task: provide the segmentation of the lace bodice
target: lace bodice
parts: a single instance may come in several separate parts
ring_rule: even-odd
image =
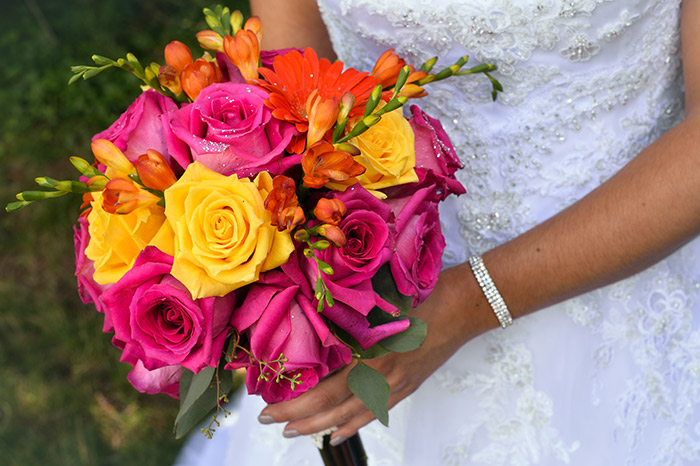
[[[634,1],[589,0],[500,0],[466,1],[442,0],[324,0],[320,2],[338,56],[351,66],[369,70],[380,53],[391,46],[410,63],[419,64],[437,54],[445,67],[458,57],[469,53],[471,64],[489,62],[499,66],[495,75],[506,89],[495,104],[490,101],[490,84],[483,76],[455,79],[427,87],[431,97],[419,103],[426,111],[441,119],[467,168],[458,175],[470,194],[447,205],[443,216],[458,218],[460,230],[451,238],[447,261],[463,262],[470,252],[481,252],[515,236],[572,203],[608,177],[677,120],[681,109],[678,0]]]

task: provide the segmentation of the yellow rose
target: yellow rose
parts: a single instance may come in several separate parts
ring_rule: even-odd
[[[366,172],[356,178],[364,188],[372,192],[388,187],[419,181],[415,171],[415,136],[409,123],[404,117],[400,108],[382,116],[379,122],[357,137],[349,141],[360,149],[361,155],[355,157],[356,161],[365,166]],[[340,183],[330,183],[326,185],[332,189],[345,189],[345,187],[339,187]]]
[[[86,256],[94,262],[95,271],[94,278],[96,282],[103,285],[117,282],[133,265],[140,252],[148,245],[153,245],[166,252],[172,252],[172,234],[165,218],[164,209],[157,205],[138,208],[128,214],[111,214],[102,209],[102,192],[93,193],[92,209],[88,216],[90,240],[85,252]]]
[[[171,274],[188,288],[194,298],[213,296],[223,296],[234,290],[257,280],[260,273],[277,267],[286,262],[294,248],[290,235],[271,225],[270,214],[264,207],[264,200],[272,189],[272,177],[266,172],[261,172],[254,182],[246,178],[238,179],[236,175],[224,176],[207,168],[199,162],[191,163],[180,179],[165,191],[166,215],[174,232],[175,240],[174,264]]]

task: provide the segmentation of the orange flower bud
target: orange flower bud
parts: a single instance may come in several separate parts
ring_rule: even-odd
[[[159,68],[158,76],[158,80],[162,86],[167,88],[176,95],[180,94],[182,92],[182,88],[180,83],[179,74],[172,66],[168,65],[164,65]]]
[[[165,58],[166,64],[172,67],[179,73],[184,70],[186,66],[193,63],[193,58],[190,49],[183,43],[178,41],[174,41],[165,46]]]
[[[152,194],[137,187],[132,180],[124,178],[114,178],[108,182],[103,193],[103,210],[113,214],[127,214],[139,207],[143,205],[150,205],[158,202],[159,198]]]
[[[307,149],[303,156],[301,161],[304,174],[303,182],[309,187],[318,189],[322,187],[331,180],[338,181],[344,181],[364,173],[365,167],[355,161],[353,157],[346,152],[335,150],[333,145],[324,141],[320,141]]]
[[[389,49],[380,56],[375,65],[370,75],[376,78],[383,88],[386,88],[394,86],[401,71],[406,64],[405,60],[395,53],[393,49]],[[415,71],[414,67],[409,65],[411,71],[406,82],[409,83],[415,82],[427,76],[427,73],[422,71]]]
[[[426,96],[427,94],[423,88],[415,84],[405,84],[398,95],[399,97],[404,96],[408,98],[418,98]]]
[[[253,32],[257,36],[258,42],[262,42],[262,23],[259,17],[255,16],[251,16],[246,22],[243,29]]]
[[[164,191],[178,180],[165,157],[156,150],[149,149],[146,154],[140,156],[135,165],[139,177],[142,183],[148,188],[159,191]]]
[[[191,100],[195,100],[203,88],[212,84],[222,82],[223,78],[221,71],[215,63],[199,58],[193,64],[186,66],[180,75],[180,79],[183,90]]]
[[[224,52],[228,58],[240,71],[244,79],[249,80],[257,79],[259,75],[258,70],[258,66],[260,55],[260,47],[258,38],[254,32],[242,29],[238,31],[234,37],[227,35],[223,40]]]
[[[197,33],[196,36],[200,46],[206,50],[212,50],[216,51],[223,52],[223,38],[217,33],[211,30],[204,30]]]
[[[333,198],[334,199],[320,198],[314,210],[314,216],[323,223],[334,225],[339,225],[339,224],[347,210],[343,202],[339,199]]]
[[[324,136],[333,126],[338,118],[339,108],[337,99],[333,98],[327,100],[322,98],[319,93],[318,89],[314,89],[306,100],[306,108],[308,119],[307,146],[310,146],[321,140]]]
[[[336,247],[343,247],[348,242],[342,230],[338,226],[326,224],[318,226],[318,233],[322,236],[326,238],[333,243]]]
[[[91,142],[92,151],[96,159],[107,167],[107,176],[111,178],[115,176],[126,176],[136,173],[135,169],[131,163],[121,151],[110,141],[103,139],[97,139]]]
[[[278,227],[278,230],[290,230],[295,226],[305,222],[305,216],[302,208],[298,206],[298,199],[296,195],[296,186],[293,179],[282,175],[278,175],[273,180],[273,188],[268,195],[264,203],[265,209],[271,213],[271,224]]]

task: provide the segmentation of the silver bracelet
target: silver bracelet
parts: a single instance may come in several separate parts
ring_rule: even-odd
[[[469,257],[469,263],[476,279],[492,309],[496,315],[502,328],[505,328],[513,323],[512,317],[501,295],[497,289],[490,276],[481,257],[477,255]]]

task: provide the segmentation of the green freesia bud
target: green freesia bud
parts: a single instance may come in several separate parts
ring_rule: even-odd
[[[466,64],[469,58],[468,54],[464,56],[460,57],[455,64],[460,68]]]
[[[381,84],[377,84],[371,93],[367,103],[365,107],[364,116],[366,117],[370,115],[374,111],[381,100],[383,88]]]
[[[55,187],[58,182],[59,181],[49,177],[39,177],[35,179],[35,181],[39,186],[45,188],[52,189]]]
[[[387,103],[377,114],[379,115],[383,115],[396,109],[404,105],[407,101],[409,97],[403,96],[398,97],[394,98]]]
[[[337,150],[349,153],[353,156],[357,156],[361,154],[361,152],[359,148],[352,144],[345,142],[343,143],[334,144],[334,148]]]
[[[5,209],[8,213],[17,211],[25,207],[30,204],[31,204],[31,201],[19,201],[8,204]]]
[[[330,242],[326,240],[319,240],[312,244],[312,248],[315,250],[324,250],[329,248],[330,246]]]
[[[314,254],[312,249],[307,248],[305,249],[304,249],[303,253],[305,257],[310,258],[314,257]]]
[[[309,239],[309,235],[308,231],[304,229],[300,229],[295,232],[293,237],[295,241],[300,242],[304,242],[308,240]]]
[[[60,181],[55,184],[54,188],[59,191],[76,193],[81,194],[86,193],[90,191],[85,183],[74,181],[68,180]]]
[[[104,175],[84,159],[76,156],[74,156],[69,159],[72,165],[82,174],[89,177],[95,176],[99,176]]]
[[[409,66],[404,66],[399,74],[395,85],[393,94],[396,96],[404,86],[411,71]]]
[[[232,35],[235,35],[243,26],[243,19],[244,21],[243,15],[239,10],[235,10],[232,14],[231,12],[230,23],[232,30]]]
[[[328,275],[332,275],[334,272],[333,268],[328,264],[322,261],[318,260],[317,264],[320,270],[324,273]]]
[[[419,71],[430,72],[438,60],[438,56],[431,58],[422,64],[419,70]]]
[[[51,198],[55,198],[60,197],[68,193],[64,191],[25,191],[16,195],[16,198],[20,201],[24,201],[31,202]]]
[[[101,66],[108,65],[113,66],[117,64],[115,61],[106,57],[98,55],[97,56],[96,54],[91,57],[94,63]]]

